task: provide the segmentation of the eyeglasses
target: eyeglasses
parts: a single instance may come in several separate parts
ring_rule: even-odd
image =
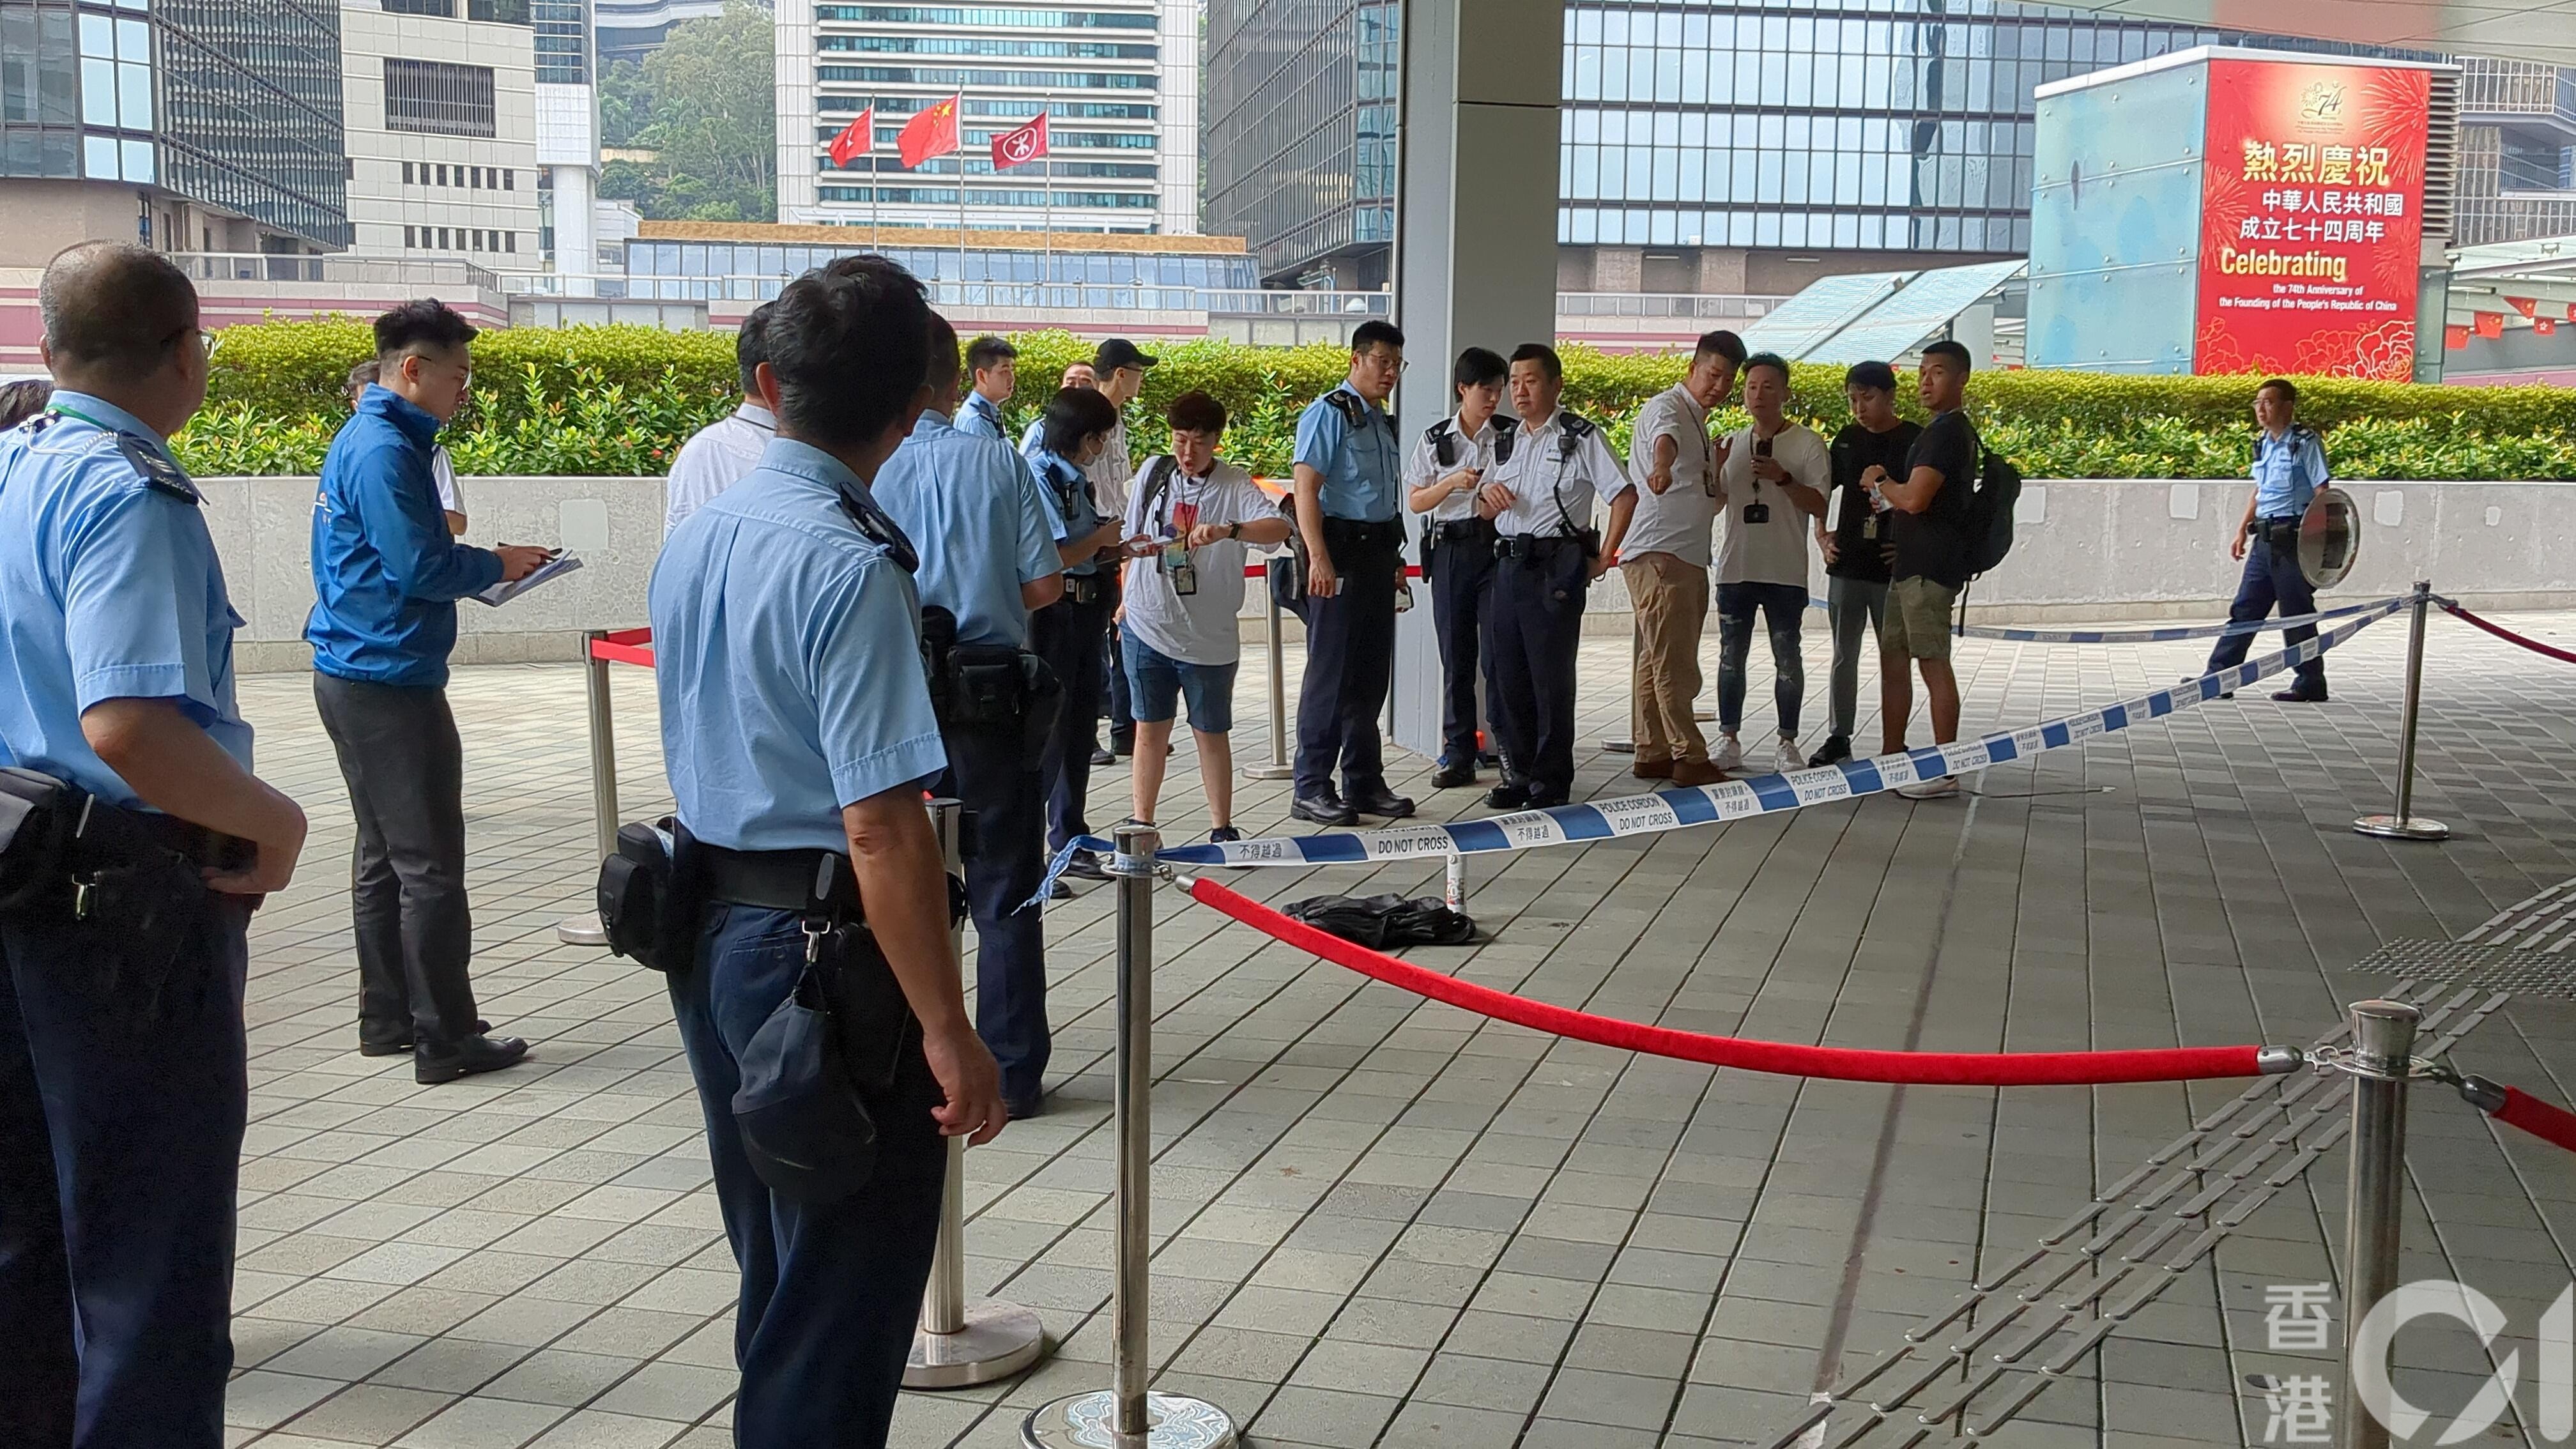
[[[199,343],[202,355],[210,358],[219,346],[220,336],[212,331],[195,328],[181,328],[168,335],[163,344],[164,348],[174,348],[182,341],[192,335]]]
[[[215,354],[220,343],[220,336],[216,332],[201,329],[195,332],[204,354],[210,358]]]

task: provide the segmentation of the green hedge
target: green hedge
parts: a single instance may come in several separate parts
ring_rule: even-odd
[[[458,471],[470,474],[658,474],[684,438],[735,404],[731,335],[606,327],[490,331],[477,340],[475,399],[447,436]],[[2066,372],[2002,372],[1978,377],[1970,400],[1989,444],[2009,454],[2032,477],[2241,478],[2251,435],[2249,379],[2114,376]],[[2337,474],[2356,479],[2576,479],[2576,392],[2561,389],[2429,387],[2320,378],[2300,380],[2303,419],[2327,432]],[[315,472],[343,413],[341,383],[371,348],[364,323],[338,320],[245,325],[227,329],[214,364],[207,411],[178,439],[185,463],[200,476]],[[1207,389],[1234,415],[1226,451],[1264,474],[1286,471],[1299,411],[1343,376],[1348,356],[1330,344],[1279,350],[1204,340],[1164,348],[1130,424],[1138,456],[1163,445],[1160,410],[1179,391]],[[1628,425],[1641,401],[1677,379],[1683,362],[1672,356],[1603,353],[1567,346],[1567,406],[1603,422],[1624,457]],[[1015,430],[1031,416],[1065,365],[1090,357],[1091,345],[1064,332],[1019,334],[1021,394],[1005,412]],[[1829,432],[1845,419],[1839,368],[1801,365],[1793,372],[1793,412]]]

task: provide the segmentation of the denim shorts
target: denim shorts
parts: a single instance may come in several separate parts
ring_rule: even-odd
[[[1134,718],[1145,723],[1174,720],[1180,702],[1185,698],[1189,726],[1200,733],[1230,733],[1233,718],[1232,695],[1238,664],[1206,665],[1173,660],[1142,641],[1131,628],[1121,625],[1122,651]]]

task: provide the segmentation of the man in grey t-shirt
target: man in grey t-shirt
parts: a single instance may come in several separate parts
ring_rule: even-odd
[[[1693,717],[1701,683],[1699,656],[1708,605],[1712,529],[1718,505],[1718,471],[1729,455],[1709,437],[1709,410],[1729,394],[1746,353],[1734,333],[1718,329],[1700,337],[1688,372],[1679,383],[1647,401],[1632,427],[1630,467],[1636,505],[1620,550],[1620,568],[1630,594],[1634,620],[1632,734],[1636,746],[1632,775],[1696,786],[1725,778],[1708,760],[1707,745]]]

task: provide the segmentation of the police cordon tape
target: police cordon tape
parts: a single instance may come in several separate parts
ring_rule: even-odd
[[[2079,743],[2210,700],[2312,659],[2409,603],[2402,595],[2365,606],[2350,622],[2272,654],[2104,708],[1969,740],[1790,772],[1441,824],[1406,826],[1364,832],[1340,831],[1168,848],[1157,857],[1170,864],[1231,867],[1354,864],[1495,852],[1623,838],[1749,818],[1864,796],[1944,776],[1973,772]],[[1077,850],[1104,852],[1115,848],[1107,840],[1086,836],[1070,842],[1051,862],[1035,899],[1044,899]]]
[[[2358,615],[2392,604],[2403,605],[2407,596],[2400,596],[2296,616],[2178,626],[2117,629],[2041,629],[1970,625],[1954,625],[1955,636],[2001,641],[2084,644],[2107,643],[2150,643],[2233,636],[2288,629]]]
[[[1987,1086],[2099,1084],[2236,1078],[2290,1072],[2303,1062],[2298,1050],[2254,1045],[2063,1052],[1958,1053],[1818,1047],[1699,1033],[1637,1023],[1535,1001],[1400,960],[1306,924],[1207,878],[1177,877],[1176,881],[1195,900],[1282,942],[1394,986],[1477,1014],[1562,1037],[1680,1060],[1775,1074],[1882,1083]]]

